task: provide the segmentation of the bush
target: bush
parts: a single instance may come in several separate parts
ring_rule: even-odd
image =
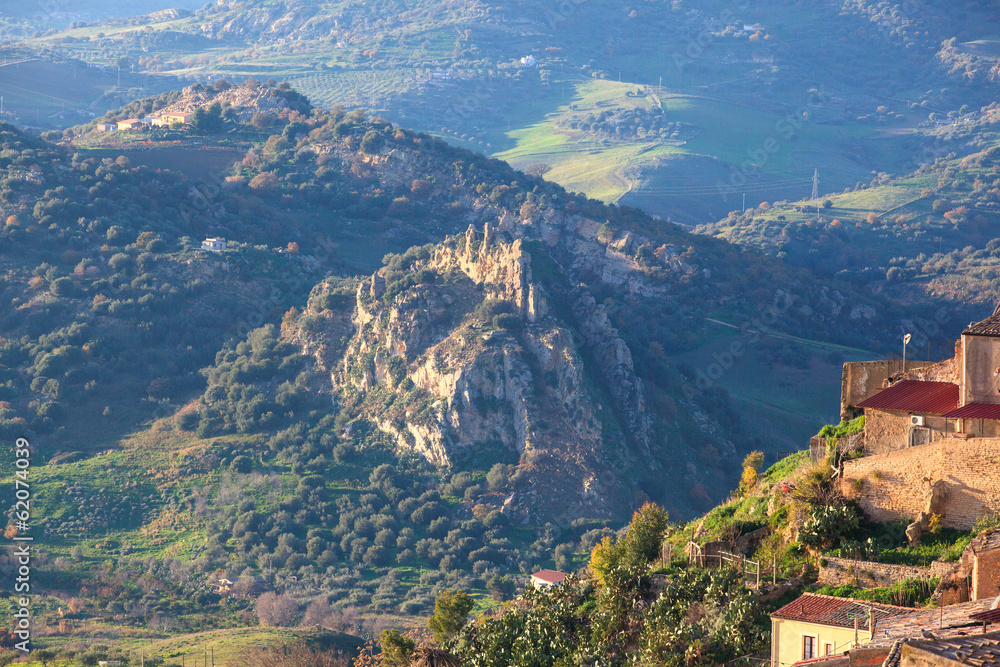
[[[519,330],[522,326],[522,321],[520,317],[511,313],[495,315],[492,319],[492,323],[495,328],[505,330]]]
[[[477,306],[474,312],[476,317],[484,321],[492,321],[495,316],[503,314],[508,314],[513,312],[513,307],[509,302],[495,299],[486,299]]]
[[[56,296],[65,297],[72,296],[76,291],[74,281],[66,276],[52,281],[49,288],[51,293]]]
[[[252,460],[248,457],[244,455],[239,455],[234,458],[230,465],[230,470],[237,473],[244,474],[251,472],[252,468]]]
[[[799,532],[799,542],[806,546],[817,547],[829,547],[851,537],[858,527],[860,518],[853,506],[847,505],[825,506],[814,509],[810,517],[803,525]]]
[[[382,144],[382,137],[372,129],[363,136],[360,146],[361,151],[370,155],[376,153]]]

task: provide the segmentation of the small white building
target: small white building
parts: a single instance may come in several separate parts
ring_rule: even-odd
[[[207,238],[202,242],[201,249],[213,252],[220,252],[226,250],[227,244],[226,240],[218,238]]]
[[[538,65],[536,58],[532,55],[528,55],[520,59],[520,64],[525,67],[537,67]]]
[[[542,589],[562,583],[566,579],[566,574],[552,570],[544,569],[531,575],[531,584],[537,589]]]
[[[744,24],[743,28],[744,32],[756,32],[756,25]]]

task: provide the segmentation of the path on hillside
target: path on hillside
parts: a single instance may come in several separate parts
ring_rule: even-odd
[[[771,331],[759,331],[752,329],[747,330],[751,333],[760,333],[764,335],[825,349],[840,351],[847,351],[862,354],[869,355],[875,358],[875,353],[865,350],[837,344],[807,339]],[[716,319],[705,317],[706,321],[737,330],[741,330],[741,327]]]

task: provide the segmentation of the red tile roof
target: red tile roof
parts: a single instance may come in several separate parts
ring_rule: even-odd
[[[565,579],[566,575],[561,572],[545,569],[531,575],[533,579],[537,579],[550,584],[557,584],[561,582]]]
[[[1000,420],[1000,404],[977,403],[973,402],[944,414],[946,418],[988,419],[995,420]]]
[[[807,593],[771,614],[772,618],[791,620],[849,628],[853,628],[856,618],[860,628],[867,629],[869,613],[873,613],[876,622],[883,618],[911,612],[912,609],[868,602],[861,602],[850,599]]]
[[[955,383],[912,380],[903,380],[859,403],[856,407],[942,415],[956,409],[959,402],[959,386]]]

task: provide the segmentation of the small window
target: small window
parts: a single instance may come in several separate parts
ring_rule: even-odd
[[[833,655],[834,651],[834,645],[831,643],[824,643],[824,656],[828,656]]]
[[[812,636],[803,636],[803,648],[802,659],[805,660],[816,658],[816,637]]]

